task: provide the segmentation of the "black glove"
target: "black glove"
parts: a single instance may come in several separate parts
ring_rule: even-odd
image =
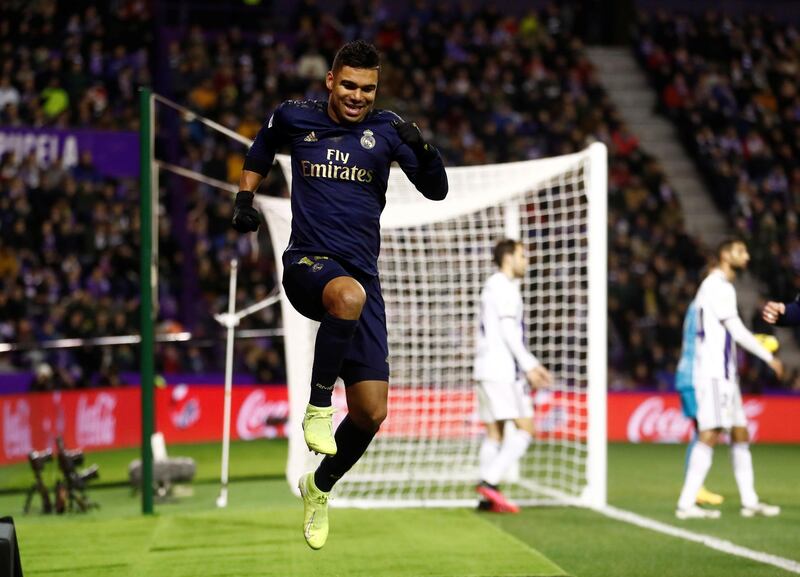
[[[413,122],[407,122],[399,120],[395,120],[390,123],[394,127],[402,141],[411,148],[420,163],[425,164],[436,158],[438,154],[435,148],[431,145],[425,142],[417,125]]]
[[[260,217],[258,212],[252,205],[254,194],[248,191],[239,191],[236,196],[232,221],[233,228],[242,233],[257,231],[260,224]]]

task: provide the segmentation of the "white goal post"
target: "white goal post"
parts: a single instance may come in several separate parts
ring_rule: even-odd
[[[574,504],[597,507],[606,503],[606,348],[607,154],[605,146],[597,142],[578,154],[505,164],[447,168],[451,192],[443,202],[432,202],[421,196],[398,168],[392,169],[382,223],[382,245],[379,266],[388,323],[391,374],[389,416],[364,457],[335,487],[333,505],[371,507],[433,506],[474,506],[478,469],[478,450],[483,433],[477,414],[472,365],[480,290],[493,270],[492,247],[502,236],[521,239],[532,262],[521,287],[525,306],[525,333],[530,350],[554,373],[555,386],[535,394],[537,435],[518,470],[502,483],[505,492],[521,504]],[[281,295],[290,403],[290,429],[287,479],[295,492],[297,478],[319,462],[305,447],[300,425],[308,396],[316,324],[299,315]],[[257,197],[266,216],[279,271],[282,275],[280,253],[288,242],[291,214],[288,198]],[[338,423],[347,411],[341,381],[334,395]],[[288,156],[277,158],[290,185],[292,176]]]

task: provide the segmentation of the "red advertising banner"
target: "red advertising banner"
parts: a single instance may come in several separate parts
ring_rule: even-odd
[[[55,447],[55,437],[62,436],[67,447],[88,450],[139,446],[141,434],[141,416],[140,393],[138,387],[89,391],[68,391],[48,393],[34,393],[0,396],[0,464],[24,460],[30,451]],[[223,388],[214,386],[179,386],[156,390],[156,429],[164,433],[167,442],[201,442],[221,439],[223,422]],[[245,439],[283,437],[289,410],[286,387],[236,386],[232,393],[231,439]]]
[[[24,460],[30,451],[54,447],[56,436],[62,436],[67,447],[88,450],[138,446],[140,442],[140,393],[138,388],[20,394],[0,396],[0,464]],[[381,430],[381,435],[456,438],[480,434],[481,427],[475,409],[475,397],[472,391],[446,392],[399,388],[391,392],[389,416]],[[609,393],[608,398],[608,439],[612,441],[669,443],[686,442],[691,434],[691,422],[682,415],[677,394]],[[215,441],[221,439],[223,419],[223,388],[219,386],[178,386],[156,390],[156,428],[163,433],[168,443]],[[231,438],[236,439],[275,438],[285,437],[289,411],[288,392],[285,386],[235,386],[232,393]],[[800,396],[745,396],[744,405],[753,441],[800,444]],[[587,416],[582,395],[540,391],[536,396],[536,424],[541,437],[581,440],[585,436]],[[335,403],[344,410],[344,394],[336,394]],[[415,430],[409,431],[404,423],[413,421]]]
[[[612,441],[671,443],[688,441],[692,432],[693,424],[682,414],[679,397],[675,394],[629,393],[609,393],[608,398],[608,439]],[[797,417],[800,413],[800,396],[745,396],[743,400],[750,436],[753,441],[776,443],[800,443],[800,421]]]
[[[177,385],[168,389],[159,389],[156,401],[156,429],[163,433],[167,442],[197,442],[218,440],[222,438],[224,400],[222,387]],[[274,387],[239,386],[232,388],[231,411],[231,438],[247,440],[259,438],[277,438],[286,436],[285,426],[289,415],[288,389],[284,386]]]
[[[0,463],[20,460],[26,458],[29,451],[55,447],[56,436],[62,436],[67,447],[78,447],[89,449],[138,445],[141,418],[138,389],[121,389],[83,392],[30,393],[0,397],[0,415],[2,419],[0,430]]]

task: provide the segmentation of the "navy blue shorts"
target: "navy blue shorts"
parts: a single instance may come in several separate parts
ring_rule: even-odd
[[[283,287],[290,302],[299,313],[312,320],[321,321],[326,313],[322,300],[323,288],[332,280],[341,276],[347,276],[359,281],[366,293],[366,298],[357,329],[343,363],[340,375],[346,386],[366,380],[389,381],[388,346],[385,309],[379,278],[362,274],[355,270],[346,268],[332,257],[308,255],[297,250],[283,254]]]

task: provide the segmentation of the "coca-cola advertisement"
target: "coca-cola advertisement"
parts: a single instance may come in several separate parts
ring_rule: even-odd
[[[139,446],[141,437],[141,391],[134,387],[88,391],[68,391],[20,394],[0,396],[0,464],[24,460],[30,451],[54,448],[56,436],[63,436],[66,446],[92,450]],[[219,386],[177,386],[157,389],[155,399],[156,429],[163,433],[167,443],[216,441],[222,438],[224,388]],[[288,392],[286,387],[258,386],[236,386],[232,390],[231,439],[247,439],[285,437],[288,414]]]
[[[55,447],[55,437],[62,436],[67,446],[90,449],[136,446],[139,442],[141,426],[139,389],[119,389],[104,391],[61,391],[49,393],[34,393],[0,396],[0,413],[2,420],[0,450],[0,463],[23,460],[31,450],[41,450]]]
[[[33,448],[33,441],[31,419],[31,409],[29,401],[24,398],[18,398],[11,402],[3,403],[2,414],[3,454],[10,459],[17,459],[25,457]]]
[[[30,451],[54,447],[56,436],[62,436],[67,446],[91,450],[139,446],[141,434],[141,400],[139,388],[19,394],[0,396],[0,464],[24,460]],[[416,387],[397,387],[390,391],[389,414],[379,434],[397,437],[463,438],[483,434],[477,415],[474,390],[438,391]],[[641,443],[668,443],[685,442],[691,437],[692,423],[682,415],[678,396],[674,394],[640,393],[609,393],[607,397],[608,440]],[[222,386],[178,385],[156,390],[156,429],[163,433],[168,443],[217,441],[222,438],[224,391]],[[231,439],[281,438],[286,436],[289,413],[288,389],[284,386],[239,386],[233,388],[231,398]],[[796,416],[800,413],[800,396],[744,396],[744,407],[753,441],[800,443],[800,427]],[[536,425],[539,437],[584,441],[586,436],[587,410],[584,394],[547,391],[538,391],[534,397]],[[347,413],[344,391],[337,388],[334,398],[339,421]]]
[[[608,397],[608,439],[612,441],[671,443],[686,442],[692,437],[693,423],[683,415],[678,394],[630,393],[610,393]],[[755,441],[779,443],[800,443],[800,427],[797,423],[796,415],[800,414],[800,397],[776,395],[750,396],[743,397],[744,411],[747,417],[751,439]]]
[[[163,433],[167,442],[195,442],[219,440],[222,436],[224,403],[224,388],[213,386],[196,386],[178,385],[173,387],[158,390],[156,397],[156,429]],[[259,438],[286,437],[285,427],[289,416],[288,389],[284,386],[237,386],[232,388],[231,403],[231,438],[247,440]]]
[[[263,389],[254,389],[246,396],[239,409],[236,421],[236,433],[238,438],[246,440],[258,438],[272,438],[285,437],[287,433],[285,428],[289,417],[289,403],[286,389],[282,389],[279,395],[277,390],[268,392]]]

